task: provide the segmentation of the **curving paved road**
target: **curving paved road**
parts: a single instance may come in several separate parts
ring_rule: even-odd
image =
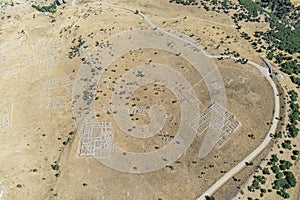
[[[271,78],[270,78],[268,69],[261,66],[251,61],[248,61],[248,64],[252,65],[262,72],[267,79],[271,85],[273,89],[275,100],[275,107],[272,126],[271,127],[269,131],[270,134],[267,134],[266,138],[264,139],[263,143],[249,155],[236,166],[233,168],[228,172],[205,192],[204,193],[204,194],[199,197],[198,200],[206,200],[205,196],[210,196],[214,194],[217,190],[236,174],[246,166],[245,163],[247,162],[251,162],[269,143],[272,139],[273,138],[269,136],[275,132],[277,126],[278,120],[275,118],[279,116],[280,105],[279,107],[279,97],[277,88],[275,84]]]
[[[255,67],[264,75],[271,85],[273,89],[274,95],[275,105],[274,110],[274,114],[271,129],[270,127],[269,133],[259,147],[256,149],[249,155],[237,165],[228,172],[220,179],[198,198],[198,200],[206,200],[205,196],[210,196],[212,195],[231,178],[245,167],[245,162],[251,162],[269,143],[273,139],[269,134],[274,134],[277,126],[278,120],[275,118],[279,117],[280,106],[279,103],[279,97],[277,88],[273,80],[270,78],[268,69],[261,66],[251,61],[246,62]],[[239,59],[239,58],[227,56],[223,56],[219,55],[215,56],[208,54],[204,49],[200,47],[196,44],[184,38],[167,31],[161,28],[156,26],[148,17],[143,14],[139,12],[140,13],[136,13],[141,16],[152,28],[155,28],[166,34],[184,42],[194,47],[202,52],[206,56],[214,59],[224,57],[222,58]],[[93,4],[100,4],[122,9],[135,13],[137,11],[126,7],[100,1]],[[72,0],[72,6],[76,6],[76,0]]]

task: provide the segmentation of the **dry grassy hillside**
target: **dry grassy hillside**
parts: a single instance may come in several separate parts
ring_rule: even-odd
[[[204,48],[212,55],[239,53],[241,57],[263,64],[259,54],[240,36],[228,14],[209,11],[196,6],[186,6],[171,4],[164,0],[144,1],[120,1],[114,0],[109,3],[131,8],[134,12],[93,1],[70,1],[57,7],[56,13],[40,12],[32,7],[31,2],[18,0],[12,3],[1,1],[0,18],[0,134],[0,200],[23,199],[196,199],[218,179],[249,154],[263,141],[268,132],[273,115],[274,102],[271,87],[265,77],[256,69],[249,65],[237,63],[230,59],[210,60],[219,73],[226,91],[227,105],[227,112],[233,114],[240,122],[239,128],[227,137],[224,144],[215,145],[211,152],[202,160],[198,156],[200,147],[206,133],[197,134],[191,146],[173,163],[157,171],[133,174],[119,171],[109,167],[94,158],[81,158],[78,152],[81,133],[76,129],[74,113],[74,82],[83,63],[89,62],[94,49],[105,46],[110,38],[129,30],[150,28],[148,23],[137,13],[145,14],[156,25],[167,30],[170,29],[178,35],[184,34],[188,38]],[[149,84],[134,91],[129,99],[130,110],[137,106],[146,110],[153,105],[162,105],[167,113],[165,125],[152,137],[144,139],[132,137],[114,123],[113,115],[109,113],[111,105],[111,97],[123,75],[135,67],[152,63],[158,63],[166,65],[185,77],[192,86],[200,105],[205,109],[212,103],[204,79],[191,63],[183,58],[181,52],[176,54],[159,49],[146,49],[141,48],[130,51],[110,62],[97,84],[95,96],[95,118],[99,121],[113,121],[114,143],[127,151],[144,153],[155,151],[170,143],[176,134],[181,121],[180,101],[171,88],[166,88],[163,83]],[[145,115],[128,113],[137,126],[147,125],[151,122],[150,113]],[[93,67],[101,67],[102,58],[96,59]],[[256,27],[265,27],[265,23],[257,23]],[[237,191],[236,186],[232,186],[231,191]],[[120,47],[126,44],[121,42]]]

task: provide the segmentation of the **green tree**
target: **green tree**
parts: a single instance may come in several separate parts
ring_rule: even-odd
[[[277,139],[278,138],[282,138],[282,132],[280,130],[278,133],[277,131],[274,135],[274,138]]]
[[[295,178],[293,173],[290,171],[285,171],[284,173],[286,177],[287,182],[288,182],[291,187],[295,187],[297,183],[296,178]]]

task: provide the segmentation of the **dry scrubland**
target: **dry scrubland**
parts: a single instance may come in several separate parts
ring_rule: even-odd
[[[254,164],[255,167],[251,166],[247,169],[253,173],[251,174],[244,174],[244,170],[235,176],[239,178],[244,179],[238,183],[233,180],[230,181],[230,185],[235,185],[241,189],[238,191],[233,191],[231,196],[235,196],[234,200],[240,199],[244,199],[245,197],[249,197],[261,199],[282,199],[276,193],[273,189],[273,182],[277,179],[274,174],[268,175],[264,174],[262,170],[264,168],[272,169],[268,163],[271,159],[271,155],[277,155],[279,160],[288,160],[292,163],[292,167],[289,170],[293,172],[297,181],[300,178],[299,173],[300,160],[297,157],[294,161],[291,157],[293,155],[292,151],[283,148],[281,144],[283,140],[291,140],[291,145],[294,147],[299,147],[300,143],[296,138],[291,139],[286,136],[282,136],[283,139],[275,140],[264,150],[262,154],[255,159]],[[263,189],[266,189],[267,192],[261,198],[261,191],[251,192],[247,189],[253,182],[255,176],[266,176],[266,183],[259,186]],[[280,103],[284,107],[281,111],[280,116],[286,116],[286,113],[290,111],[288,105],[289,101],[288,94],[284,91],[287,91],[289,87],[283,84],[284,88],[280,88],[279,93],[282,93]],[[289,199],[294,199],[296,200],[300,198],[299,190],[299,186],[297,184],[296,187],[290,189],[288,192],[290,196]],[[277,127],[277,131],[284,131],[288,122],[288,117],[283,117],[282,123],[279,123],[279,127]],[[216,193],[216,197],[219,197],[226,192],[222,189]],[[295,89],[294,86],[291,88]]]
[[[94,159],[76,159],[79,139],[72,120],[71,101],[72,83],[81,64],[81,60],[77,57],[69,60],[68,55],[70,47],[77,46],[80,36],[85,42],[82,52],[89,53],[95,44],[123,31],[147,26],[140,16],[124,10],[82,2],[77,6],[73,6],[69,3],[58,8],[54,22],[51,14],[40,13],[24,3],[5,7],[1,14],[6,19],[1,21],[0,50],[0,88],[1,94],[0,103],[1,109],[0,114],[12,115],[11,127],[0,132],[1,147],[0,176],[1,191],[4,191],[4,199],[160,199],[195,199],[227,171],[255,149],[263,140],[268,131],[274,105],[271,87],[262,75],[252,67],[235,63],[229,60],[215,61],[223,78],[227,94],[228,105],[227,109],[234,114],[241,123],[241,127],[230,136],[222,148],[215,147],[205,159],[198,159],[198,151],[205,134],[199,135],[185,154],[171,166],[154,172],[142,174],[129,174],[110,169]],[[237,51],[243,56],[260,63],[260,59],[248,43],[244,42],[237,32],[226,14],[209,12],[195,7],[170,6],[166,0],[148,2],[140,1],[111,1],[142,11],[157,25],[187,34],[206,48],[209,53],[216,55],[229,51]],[[113,62],[109,67],[104,77],[118,77],[123,74],[125,69],[149,62],[165,64],[181,72],[192,84],[202,79],[189,63],[180,57],[164,51],[152,49],[136,50]],[[179,103],[166,104],[177,97],[170,90],[151,84],[134,92],[131,102],[137,104],[136,99],[147,96],[147,100],[143,102],[145,106],[158,102],[170,111],[173,123],[166,124],[161,131],[174,135],[177,128],[176,122],[180,120]],[[129,151],[153,151],[155,145],[159,148],[170,141],[162,141],[158,134],[146,141],[129,137],[116,128],[116,140],[121,147]],[[211,103],[206,86],[203,82],[197,86],[195,93],[205,107]],[[103,93],[109,96],[109,92],[99,80],[97,107],[110,105]],[[149,124],[149,117],[145,116],[135,120],[137,124]],[[155,87],[164,92],[154,94]],[[13,113],[3,105],[11,105]],[[109,69],[118,69],[114,74]],[[97,112],[101,117],[101,108]]]

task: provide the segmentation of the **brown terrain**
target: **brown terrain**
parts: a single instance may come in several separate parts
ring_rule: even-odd
[[[274,100],[271,87],[263,75],[251,65],[237,63],[229,59],[222,60],[214,59],[213,63],[217,66],[223,80],[227,97],[227,111],[233,114],[240,123],[239,128],[228,136],[222,146],[218,145],[203,159],[199,159],[198,154],[206,132],[197,135],[191,146],[176,162],[159,170],[146,173],[133,173],[120,172],[105,165],[95,158],[81,157],[78,152],[81,133],[77,132],[72,111],[72,91],[75,78],[82,64],[80,57],[70,58],[70,48],[79,45],[80,38],[85,41],[78,52],[82,55],[89,55],[97,43],[103,43],[111,37],[131,29],[150,28],[141,16],[126,10],[98,4],[88,1],[80,1],[74,6],[71,1],[58,7],[56,14],[42,13],[31,7],[29,2],[16,2],[12,6],[8,5],[2,8],[0,16],[4,20],[0,21],[0,109],[0,151],[0,200],[21,199],[145,199],[196,199],[227,171],[258,147],[268,133],[273,115]],[[206,109],[212,103],[203,78],[191,63],[180,56],[158,49],[134,49],[112,62],[106,69],[98,83],[95,99],[95,115],[102,121],[111,121],[113,125],[114,143],[129,152],[151,152],[162,148],[169,143],[176,134],[181,119],[180,104],[172,90],[160,84],[147,84],[133,92],[130,98],[129,109],[136,107],[146,109],[156,104],[162,105],[168,113],[165,124],[160,131],[150,138],[135,138],[124,133],[114,122],[113,116],[107,113],[106,108],[110,108],[111,98],[116,82],[129,70],[149,62],[167,65],[184,76],[192,86],[201,108]],[[252,49],[250,44],[240,37],[228,15],[224,13],[207,12],[202,8],[169,4],[166,0],[144,1],[112,0],[111,3],[128,7],[143,13],[159,27],[175,31],[179,34],[185,34],[214,56],[229,51],[236,51],[243,57],[263,65],[259,54]],[[131,120],[139,126],[146,125],[151,121],[150,115],[131,114]],[[266,28],[266,24],[258,22],[257,27]],[[233,183],[231,190],[239,191]],[[5,119],[9,122],[7,126],[3,126]],[[245,173],[242,178],[249,176]]]

